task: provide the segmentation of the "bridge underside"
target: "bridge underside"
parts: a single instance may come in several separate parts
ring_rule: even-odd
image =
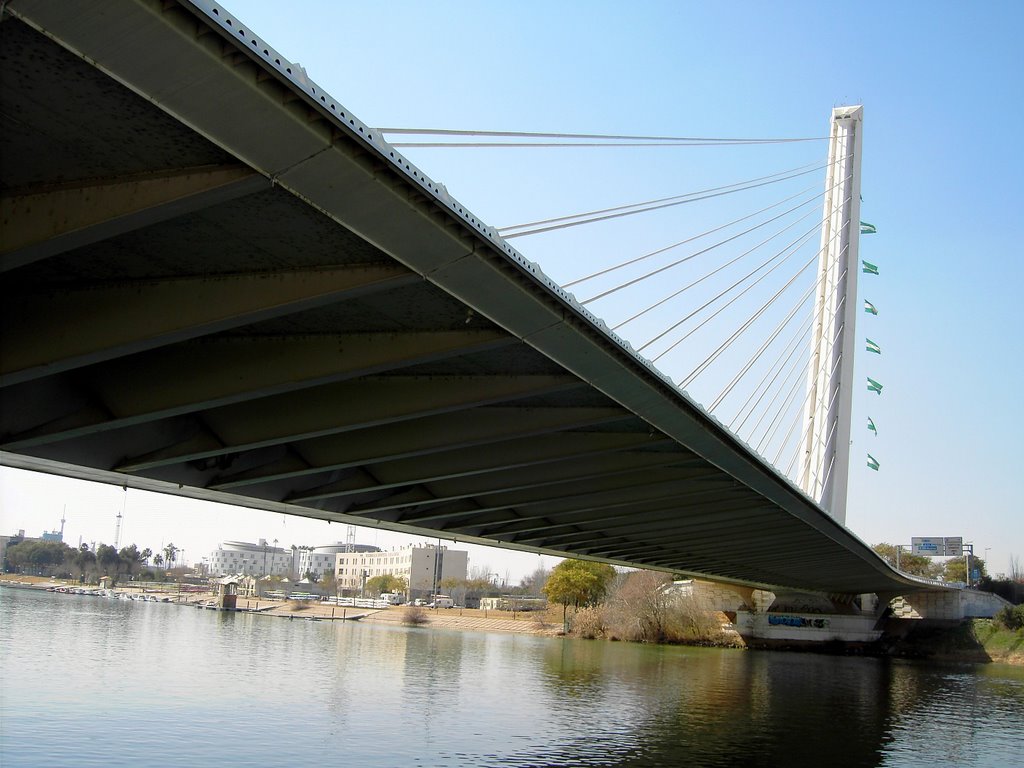
[[[239,23],[184,2],[11,1],[0,24],[3,148],[0,164],[3,229],[0,447],[4,464],[332,520],[713,577],[740,584],[848,594],[913,586],[698,408],[462,207]]]

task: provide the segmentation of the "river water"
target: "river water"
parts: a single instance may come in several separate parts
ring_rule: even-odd
[[[1024,764],[1024,669],[998,665],[939,667],[910,662],[800,654],[649,646],[518,635],[395,627],[352,622],[315,622],[5,588],[0,593],[0,766],[327,766],[685,766],[1011,766]]]

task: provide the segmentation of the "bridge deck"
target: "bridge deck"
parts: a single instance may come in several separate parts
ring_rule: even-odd
[[[747,585],[852,593],[906,589],[915,583],[896,573],[590,316],[554,283],[267,45],[213,4],[148,0],[110,4],[81,0],[15,0],[0,28],[4,149],[0,166],[3,201],[0,449],[5,464],[332,520],[715,577]]]

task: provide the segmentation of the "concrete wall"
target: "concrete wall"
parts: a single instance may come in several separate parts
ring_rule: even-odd
[[[1001,608],[1013,605],[999,596],[991,593],[967,589],[954,591],[919,592],[893,599],[890,604],[896,617],[917,619],[921,618],[954,620],[966,618],[992,618]]]
[[[875,628],[876,620],[874,616],[853,614],[849,615],[829,614],[767,613],[739,611],[734,626],[741,636],[774,642],[824,642],[838,640],[846,642],[863,643],[873,642],[881,636],[881,630]]]
[[[738,587],[734,587],[707,581],[693,580],[675,581],[672,589],[678,594],[690,597],[696,602],[700,610],[707,611],[733,612],[745,609],[751,609],[758,613],[764,613],[775,600],[774,592]]]

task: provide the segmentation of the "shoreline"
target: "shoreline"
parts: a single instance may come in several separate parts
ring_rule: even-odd
[[[998,630],[990,619],[976,619],[959,622],[931,622],[919,619],[892,620],[881,641],[866,645],[832,643],[809,645],[790,643],[770,643],[743,639],[735,632],[727,632],[722,642],[699,642],[676,644],[687,646],[817,653],[911,660],[933,663],[993,663],[1024,667],[1024,631]],[[312,621],[358,621],[407,627],[416,626],[434,629],[515,633],[541,636],[578,638],[563,633],[559,605],[544,611],[514,613],[462,608],[421,609],[422,623],[407,624],[405,613],[408,606],[391,606],[381,609],[346,607],[316,603],[239,598],[236,612]],[[146,592],[141,588],[115,587],[118,593],[163,595],[173,604],[192,607],[215,598],[212,592]],[[45,591],[52,586],[79,586],[56,580],[0,573],[0,586]],[[597,637],[597,642],[614,642]]]

